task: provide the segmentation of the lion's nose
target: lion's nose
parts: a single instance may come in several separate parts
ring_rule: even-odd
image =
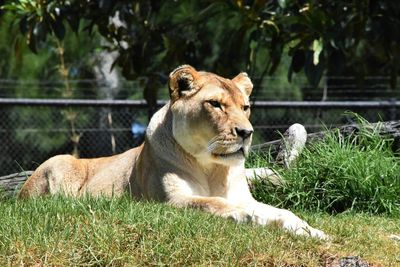
[[[247,139],[253,132],[253,129],[247,129],[235,127],[235,130],[238,136],[242,137],[243,140]]]

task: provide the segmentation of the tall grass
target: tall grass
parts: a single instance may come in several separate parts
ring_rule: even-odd
[[[356,211],[380,214],[400,215],[400,168],[399,157],[391,150],[392,139],[378,135],[378,131],[364,127],[359,133],[344,137],[337,131],[327,134],[324,140],[310,145],[305,149],[297,161],[289,170],[277,169],[285,181],[284,185],[277,187],[264,180],[256,181],[253,188],[254,195],[258,199],[281,207],[335,213],[347,211]]]

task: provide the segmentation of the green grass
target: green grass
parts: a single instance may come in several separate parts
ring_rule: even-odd
[[[329,258],[357,255],[371,263],[387,266],[400,264],[400,244],[388,238],[390,234],[400,233],[399,219],[362,214],[345,214],[330,216],[325,213],[300,212],[301,216],[306,219],[313,225],[326,231],[334,238],[330,243],[294,236],[273,227],[258,227],[247,224],[238,224],[194,210],[177,209],[161,204],[134,201],[127,197],[116,199],[72,199],[60,198],[45,198],[26,201],[9,200],[0,202],[0,266],[13,265],[48,265],[69,266],[74,265],[101,266],[174,265],[178,266],[221,265],[235,265],[316,266],[324,265]]]
[[[286,182],[281,186],[273,186],[266,180],[261,180],[252,185],[254,196],[261,201],[292,210],[315,227],[323,230],[333,238],[328,242],[295,236],[275,227],[264,227],[247,224],[239,224],[191,209],[176,209],[163,204],[134,201],[127,196],[109,199],[51,197],[19,201],[13,198],[0,198],[0,266],[137,266],[160,265],[191,266],[240,266],[251,265],[280,266],[328,266],[332,260],[347,256],[359,256],[375,266],[400,266],[400,242],[391,239],[389,235],[400,235],[400,214],[399,210],[400,178],[399,157],[390,150],[391,140],[379,137],[372,131],[363,131],[358,137],[342,138],[335,134],[330,135],[322,142],[316,143],[306,149],[291,170],[277,169]],[[252,156],[247,164],[252,167],[265,166],[271,155],[256,154]]]
[[[258,180],[253,187],[253,193],[257,199],[280,207],[304,210],[327,212],[333,214],[346,211],[354,211],[398,216],[400,212],[400,159],[391,149],[392,141],[387,138],[378,136],[374,131],[363,130],[360,135],[343,138],[337,131],[327,135],[323,142],[318,142],[306,147],[297,161],[289,170],[277,168],[277,172],[283,177],[285,182],[283,186],[277,187],[266,180]],[[260,166],[265,165],[268,159],[264,156],[256,155],[253,159],[253,164]]]

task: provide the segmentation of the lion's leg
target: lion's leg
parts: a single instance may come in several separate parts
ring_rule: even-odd
[[[36,197],[42,195],[48,194],[49,192],[49,185],[44,170],[38,168],[28,179],[24,184],[21,189],[18,196],[20,198],[25,198]]]
[[[322,239],[329,239],[329,237],[323,232],[310,226],[308,223],[301,219],[289,210],[281,209],[262,203],[254,201],[249,207],[248,213],[252,213],[252,221],[258,224],[265,225],[271,224],[275,224],[290,232],[300,235],[310,236]]]
[[[278,185],[282,185],[283,181],[282,177],[281,177],[275,172],[271,169],[267,168],[260,167],[262,168],[246,168],[245,170],[245,174],[246,178],[249,182],[250,183],[258,179],[265,179],[269,180],[272,184],[278,186]]]
[[[251,222],[251,215],[247,213],[245,209],[239,206],[229,203],[226,199],[219,197],[188,196],[183,196],[176,197],[168,202],[174,206],[183,208],[184,207],[195,208],[224,218],[228,218],[232,219],[237,222]]]
[[[77,196],[82,185],[85,180],[85,167],[81,164],[77,164],[78,160],[69,155],[60,155],[51,158],[40,165],[22,187],[19,196],[21,198],[35,197],[50,194],[63,194],[71,196]]]
[[[220,197],[183,196],[185,197],[176,198],[168,203],[178,207],[185,207],[198,208],[204,211],[226,218],[230,218],[237,222],[252,222],[261,225],[277,225],[288,231],[296,234],[314,237],[322,239],[326,239],[330,238],[321,231],[310,226],[304,221],[288,210],[280,209],[255,201],[251,203],[240,205],[236,205],[229,202],[225,199]]]

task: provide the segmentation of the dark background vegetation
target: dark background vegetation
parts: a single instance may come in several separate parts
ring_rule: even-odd
[[[167,72],[180,64],[187,63],[202,69],[211,70],[225,76],[232,76],[245,69],[251,76],[262,78],[275,73],[284,55],[291,59],[286,73],[290,81],[294,73],[303,72],[311,86],[317,87],[323,74],[330,76],[356,76],[357,86],[362,87],[366,76],[390,76],[390,89],[395,89],[400,61],[400,32],[400,4],[391,0],[325,1],[282,0],[272,1],[261,0],[249,1],[115,1],[108,0],[90,1],[79,0],[63,1],[22,1],[4,1],[1,13],[2,45],[2,54],[7,56],[1,59],[1,78],[18,77],[18,68],[25,64],[25,43],[33,53],[50,57],[49,50],[57,50],[62,46],[66,46],[65,61],[68,67],[78,68],[68,76],[85,77],[89,75],[80,61],[97,50],[118,51],[118,56],[114,64],[120,67],[125,78],[134,80],[140,77],[150,77],[145,86],[145,97],[150,103],[155,97],[152,83],[165,82]],[[58,64],[53,60],[52,68]]]

